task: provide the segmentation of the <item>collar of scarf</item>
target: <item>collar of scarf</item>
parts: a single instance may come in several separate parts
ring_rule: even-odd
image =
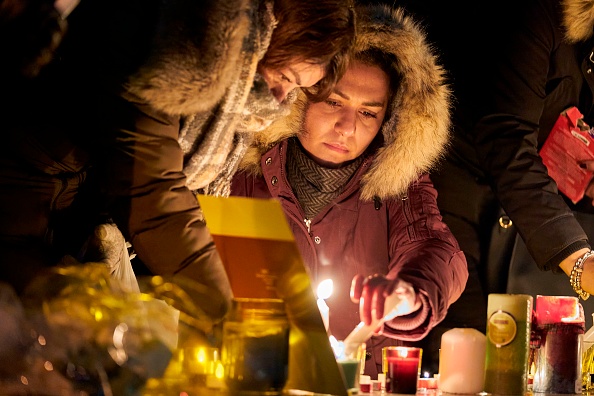
[[[346,185],[363,161],[363,155],[359,157],[347,165],[339,168],[326,168],[316,163],[306,155],[303,148],[296,138],[289,138],[287,154],[287,174],[288,180],[296,196],[308,219],[312,219],[316,215],[327,205],[342,192]]]
[[[242,113],[250,96],[272,96],[269,92],[262,93],[262,84],[253,84],[254,81],[258,81],[256,72],[258,63],[267,50],[272,32],[277,23],[273,13],[273,2],[256,0],[252,9],[252,24],[249,34],[244,40],[237,75],[221,102],[211,111],[198,114],[183,119],[178,141],[184,153],[184,172],[187,178],[186,184],[190,190],[206,194],[228,196],[230,191],[230,180],[251,141],[251,130],[249,126],[254,124],[253,120],[245,121],[247,116]],[[262,100],[267,104],[271,100]]]

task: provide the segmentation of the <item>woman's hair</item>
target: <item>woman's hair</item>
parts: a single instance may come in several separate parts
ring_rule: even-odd
[[[353,52],[350,62],[358,61],[368,66],[374,66],[378,67],[385,72],[389,79],[388,96],[390,99],[390,103],[388,103],[385,119],[389,119],[391,115],[391,111],[392,107],[391,103],[397,91],[401,81],[401,75],[396,71],[394,55],[379,49],[371,47],[372,48],[357,52]]]
[[[278,23],[272,34],[270,45],[262,61],[265,66],[275,69],[279,69],[296,62],[312,62],[316,64],[325,65],[325,77],[311,89],[305,89],[306,94],[313,98],[324,98],[328,96],[336,83],[344,74],[349,53],[354,42],[355,32],[355,15],[352,0],[274,0],[274,13]]]

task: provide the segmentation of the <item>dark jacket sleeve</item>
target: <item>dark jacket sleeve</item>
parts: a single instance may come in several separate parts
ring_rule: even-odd
[[[555,95],[550,95],[551,87],[547,78],[550,72],[551,59],[561,43],[561,31],[557,24],[553,1],[529,1],[530,6],[518,15],[518,19],[504,24],[506,31],[500,30],[501,34],[489,32],[502,41],[489,52],[490,61],[495,67],[485,75],[486,83],[476,97],[485,103],[474,131],[478,156],[502,206],[513,222],[539,267],[546,270],[557,269],[560,262],[570,254],[588,245],[585,234],[557,189],[556,183],[550,178],[538,152],[539,134],[548,134],[549,130],[541,130],[543,111],[548,104],[544,101],[556,101]],[[559,103],[559,107],[550,112],[557,115],[566,108],[577,103]],[[561,81],[556,89],[561,89],[570,81]],[[544,136],[540,136],[541,144]]]
[[[452,233],[442,220],[436,201],[437,194],[429,178],[426,174],[412,186],[402,204],[395,200],[389,201],[390,245],[391,256],[388,277],[397,277],[412,284],[423,299],[424,307],[418,313],[396,318],[387,325],[384,330],[385,335],[405,340],[418,340],[425,336],[433,327],[444,319],[450,305],[460,297],[468,278],[468,271],[465,257]],[[424,312],[429,315],[419,324],[419,315]]]
[[[218,255],[212,238],[204,222],[195,196],[186,186],[186,180],[183,171],[183,154],[177,140],[180,126],[179,117],[164,115],[129,97],[125,100],[119,97],[109,113],[107,130],[111,130],[111,138],[105,149],[106,191],[110,199],[114,219],[141,259],[153,273],[161,275],[183,275],[217,290],[227,299],[231,296],[230,286],[222,263]]]

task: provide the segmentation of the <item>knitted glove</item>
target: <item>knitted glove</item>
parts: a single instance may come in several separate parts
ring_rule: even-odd
[[[105,264],[109,267],[112,277],[120,281],[123,288],[130,292],[140,292],[137,280],[131,264],[131,260],[135,255],[130,256],[128,249],[131,245],[127,242],[118,228],[115,224],[106,223],[98,225],[83,247],[79,256],[80,262],[100,262]]]

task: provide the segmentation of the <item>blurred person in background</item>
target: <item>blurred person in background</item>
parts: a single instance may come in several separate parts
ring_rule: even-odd
[[[296,88],[307,88],[310,96],[326,96],[345,69],[343,61],[354,37],[354,12],[348,0],[299,1],[271,0],[201,1],[197,2],[146,0],[92,2],[83,0],[67,17],[68,30],[51,61],[42,68],[31,83],[19,85],[2,111],[4,143],[0,157],[0,279],[13,285],[19,294],[40,271],[72,258],[78,261],[102,261],[115,268],[131,265],[127,248],[130,243],[138,258],[136,272],[168,276],[182,275],[212,288],[225,304],[206,308],[215,315],[223,315],[232,295],[225,272],[194,195],[199,192],[226,196],[231,177],[253,134],[284,113]]]
[[[462,297],[452,306],[440,328],[430,339],[435,356],[433,370],[437,370],[438,349],[442,332],[453,327],[474,327],[485,332],[487,297],[489,293],[515,293],[559,295],[582,294],[569,277],[577,262],[590,251],[594,230],[592,182],[581,202],[574,204],[560,191],[541,158],[540,151],[562,111],[576,105],[590,127],[594,122],[592,109],[593,97],[594,2],[575,0],[529,0],[520,2],[502,1],[492,3],[442,2],[432,0],[404,1],[403,7],[420,17],[446,68],[454,92],[453,139],[445,161],[431,176],[438,193],[438,204],[446,222],[456,237],[467,258],[470,277]],[[581,288],[587,294],[594,292],[594,257],[582,259]],[[587,315],[594,307],[590,299],[582,302]],[[591,161],[581,163],[584,168],[594,169]],[[481,16],[468,19],[467,14]]]
[[[493,47],[496,55],[492,63],[493,69],[485,83],[484,89],[477,92],[475,97],[480,103],[472,133],[480,164],[505,212],[512,221],[537,267],[543,271],[564,272],[568,277],[579,259],[584,258],[581,285],[584,293],[594,292],[594,257],[586,258],[591,249],[587,235],[572,211],[591,215],[584,217],[585,224],[594,225],[593,209],[594,187],[590,185],[583,200],[574,205],[558,189],[555,181],[550,176],[538,153],[562,112],[573,106],[577,107],[584,116],[584,122],[594,125],[593,98],[594,79],[592,75],[594,42],[594,1],[566,0],[529,0],[521,3],[521,7],[516,7],[511,18],[513,29],[500,27],[496,32],[499,36],[498,45]],[[506,11],[498,5],[492,15],[503,15]],[[588,160],[581,165],[594,170],[593,162]],[[498,26],[495,17],[491,26]],[[576,294],[582,292],[574,287]]]
[[[464,256],[452,234],[442,220],[436,204],[436,192],[426,172],[434,167],[448,144],[450,121],[450,90],[444,83],[443,72],[417,24],[400,9],[378,6],[357,8],[358,29],[354,53],[346,73],[326,100],[319,101],[301,96],[294,104],[290,117],[282,119],[258,135],[243,160],[233,180],[231,194],[259,198],[276,198],[280,200],[314,285],[331,278],[335,289],[326,301],[330,309],[329,332],[338,339],[343,339],[362,321],[369,322],[384,315],[384,300],[394,292],[400,297],[396,318],[386,323],[381,333],[368,341],[365,373],[375,378],[382,370],[381,348],[421,339],[444,318],[449,306],[462,294],[468,274]]]

